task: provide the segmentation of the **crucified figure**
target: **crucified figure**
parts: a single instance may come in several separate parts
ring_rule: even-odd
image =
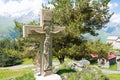
[[[43,69],[44,67],[44,71],[46,71],[52,68],[50,67],[49,62],[49,58],[50,52],[51,42],[50,31],[51,33],[50,28],[51,27],[46,26],[44,29],[45,33],[46,32],[45,36],[44,45],[43,50],[44,48],[43,53],[43,57],[44,55],[43,61],[44,65]]]

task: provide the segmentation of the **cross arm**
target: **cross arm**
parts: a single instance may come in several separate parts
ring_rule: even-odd
[[[41,35],[44,34],[45,34],[45,33],[42,28],[43,27],[31,25],[26,25],[24,26],[23,27],[23,37],[28,37],[30,35],[40,33]]]
[[[60,33],[64,34],[65,32],[65,27],[54,27],[53,32],[52,30],[52,34],[60,34]]]
[[[53,31],[52,32],[52,36],[57,37],[62,37],[65,33],[65,27],[54,27]]]

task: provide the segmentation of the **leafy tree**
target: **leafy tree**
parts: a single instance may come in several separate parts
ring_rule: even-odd
[[[14,29],[18,35],[18,38],[21,37],[22,37],[23,27],[25,25],[36,25],[40,24],[34,21],[34,20],[27,24],[28,23],[25,23],[19,22],[15,20],[15,22],[14,20],[15,25]],[[18,33],[19,33],[20,34],[18,34]]]
[[[54,6],[53,13],[53,19],[54,23],[55,23],[62,26],[66,26],[66,28],[67,32],[73,36],[79,36],[85,33],[89,33],[93,35],[97,35],[96,29],[97,30],[99,30],[105,27],[105,24],[109,22],[109,20],[112,15],[112,14],[109,13],[109,9],[108,4],[110,1],[111,0],[52,0],[51,4],[55,5]]]
[[[20,33],[21,33],[21,34],[18,35],[17,42],[17,43],[20,47],[21,49],[19,50],[23,53],[22,56],[23,58],[28,57],[30,58],[35,56],[35,52],[38,52],[39,45],[39,41],[37,39],[27,38],[22,38],[22,33],[23,31],[22,30],[23,26],[26,25],[36,25],[40,24],[38,23],[33,20],[32,22],[31,20],[31,22],[27,24],[28,23],[17,22],[19,21],[13,21],[15,22],[15,26],[14,30],[19,32]],[[33,46],[37,47],[34,49],[30,49],[30,47],[35,47]],[[36,45],[31,45],[31,44],[35,44]]]
[[[111,43],[107,43],[105,44],[100,42],[100,40],[96,40],[98,41],[92,42],[88,41],[86,44],[88,47],[88,52],[93,54],[97,54],[100,58],[102,57],[107,58],[108,53],[112,51],[113,51],[113,47]]]
[[[19,50],[20,50],[20,48],[18,44],[17,44],[15,40],[5,39],[1,40],[0,41],[0,63],[1,61],[0,66],[9,66],[19,64],[22,62],[21,53]]]
[[[57,42],[54,42],[53,45],[55,44],[55,49],[53,50],[57,52],[56,53],[55,55],[63,57],[67,55],[69,54],[69,57],[80,58],[80,55],[87,55],[91,52],[89,51],[93,52],[93,49],[95,49],[94,52],[96,53],[100,53],[100,51],[99,52],[94,48],[90,47],[90,44],[86,43],[84,43],[82,39],[82,35],[86,33],[89,33],[94,36],[98,35],[97,31],[107,26],[104,25],[107,23],[108,23],[110,18],[113,14],[109,13],[109,9],[108,4],[110,1],[111,0],[53,0],[49,3],[52,4],[54,6],[53,11],[53,24],[62,26],[66,27],[66,33],[67,33],[64,38],[64,39],[57,40]],[[68,50],[70,51],[65,51],[65,54],[64,52],[60,54],[59,53],[62,49],[64,50]],[[98,45],[93,42],[94,46]],[[101,50],[101,51],[105,52],[102,49]],[[80,41],[76,41],[76,39],[78,40]],[[101,48],[103,47],[105,46],[101,46]],[[87,47],[89,46],[90,48]],[[99,46],[95,46],[97,47]],[[61,58],[63,59],[65,58]],[[59,42],[60,41],[62,42]],[[63,46],[65,47],[62,47]]]
[[[53,55],[57,57],[61,64],[62,62],[63,64],[65,57],[69,56],[71,51],[68,49],[70,48],[74,45],[77,44],[75,45],[79,45],[84,41],[81,41],[81,38],[75,37],[73,39],[73,37],[69,35],[65,35],[65,36],[58,38],[53,37]],[[75,51],[75,50],[74,49],[74,51]],[[73,55],[72,54],[72,56],[73,56]]]
[[[98,58],[107,58],[109,51],[110,53],[113,49],[112,45],[110,43],[106,43],[106,44],[100,42],[100,40],[95,41],[94,42],[92,41],[88,41],[83,43],[79,45],[74,45],[70,48],[67,50],[69,50],[68,53],[70,58],[79,60],[84,57],[90,60],[92,60],[90,56],[90,54],[96,54],[100,57]]]

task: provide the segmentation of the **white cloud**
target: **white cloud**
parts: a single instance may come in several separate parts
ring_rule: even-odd
[[[120,24],[120,13],[118,13],[114,14],[111,18],[111,23],[118,24]]]
[[[109,23],[107,24],[107,28],[104,29],[106,32],[110,27],[114,29],[110,34],[113,35],[120,35],[120,11],[119,13],[115,13],[111,18]]]
[[[23,15],[25,15],[31,11],[36,15],[38,15],[41,7],[42,7],[42,0],[23,0],[19,1],[11,0],[6,3],[5,3],[1,0],[0,1],[0,9],[1,7],[0,11],[0,15],[5,16],[9,16],[7,15],[14,17],[19,17]]]
[[[111,8],[109,9],[113,9],[119,6],[119,4],[117,3],[110,3],[107,5]]]
[[[118,13],[113,14],[111,18],[109,23],[107,25],[108,27],[106,28],[111,27],[118,27],[119,24],[120,26],[120,12]]]

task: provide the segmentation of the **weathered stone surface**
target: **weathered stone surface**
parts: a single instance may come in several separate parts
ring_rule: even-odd
[[[40,21],[42,21],[39,23],[43,25],[39,26],[32,26],[34,25],[30,26],[32,25],[23,26],[23,37],[27,37],[31,35],[35,35],[33,36],[32,37],[33,39],[36,34],[38,38],[39,36],[40,38],[40,72],[42,76],[52,75],[52,37],[58,34],[62,34],[60,33],[65,32],[65,28],[63,27],[54,27],[51,25],[52,13],[52,12],[48,10],[42,9],[40,17]],[[59,35],[58,37],[60,37]]]
[[[40,73],[35,74],[35,76],[36,80],[62,80],[62,79],[59,75],[55,74],[53,74],[46,76],[42,76],[38,74]]]
[[[52,19],[52,11],[51,10],[43,9],[42,9],[40,13],[40,25],[43,26],[50,23]]]

